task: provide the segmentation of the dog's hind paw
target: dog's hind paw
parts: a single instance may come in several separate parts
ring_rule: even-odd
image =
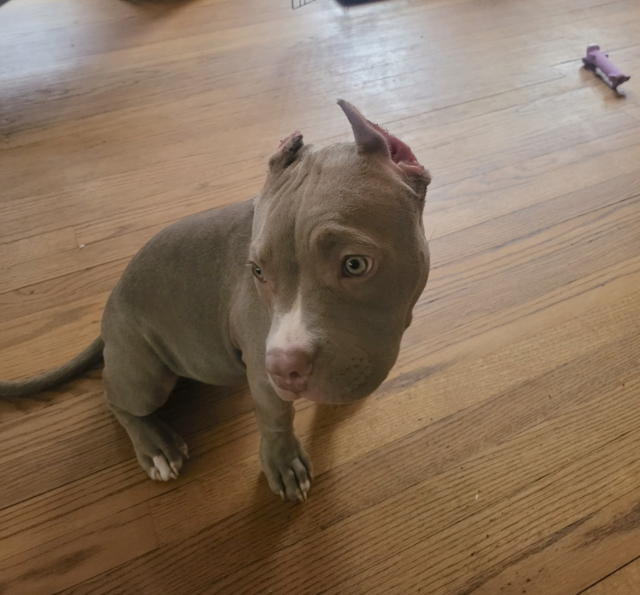
[[[166,481],[177,479],[185,459],[189,458],[188,448],[182,437],[163,421],[150,416],[145,419],[145,423],[136,428],[137,432],[133,435],[132,439],[138,460],[151,479],[157,481]]]

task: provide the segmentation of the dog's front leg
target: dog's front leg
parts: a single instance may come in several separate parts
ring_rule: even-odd
[[[261,465],[272,491],[285,499],[302,501],[306,500],[312,477],[312,468],[309,458],[293,430],[294,405],[279,398],[267,380],[253,380],[249,378],[249,384],[251,389],[258,426],[261,435],[260,454]]]

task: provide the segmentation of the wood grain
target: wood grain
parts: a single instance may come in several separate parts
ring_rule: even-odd
[[[2,575],[2,592],[10,595],[22,595],[26,593],[38,595],[60,591],[80,578],[87,579],[156,548],[155,533],[146,503],[110,517],[108,520],[86,526],[83,530],[71,532],[59,539],[52,540],[21,555],[10,558],[0,564],[0,571]]]
[[[431,241],[432,271],[395,367],[381,388],[362,404],[341,408],[299,403],[295,427],[314,461],[317,479],[305,506],[283,504],[271,495],[259,469],[257,433],[248,389],[181,384],[163,414],[188,441],[192,457],[178,482],[155,484],[139,469],[127,437],[102,401],[99,369],[42,396],[0,403],[0,592],[24,595],[292,594],[569,595],[633,595],[640,578],[640,86],[639,6],[635,0],[388,0],[346,8],[326,0],[292,11],[288,1],[174,0],[11,0],[0,11],[0,379],[27,377],[65,362],[98,334],[103,304],[129,260],[154,233],[183,216],[248,198],[261,189],[267,159],[283,136],[299,127],[310,144],[349,140],[349,129],[334,100],[343,96],[405,141],[434,175],[423,220]],[[581,55],[592,40],[610,52],[616,65],[633,75],[620,98],[581,65]]]
[[[585,595],[621,595],[633,592],[637,587],[640,581],[640,560],[636,559],[611,575],[605,578],[584,592]]]

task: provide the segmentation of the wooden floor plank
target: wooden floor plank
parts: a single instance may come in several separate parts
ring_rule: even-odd
[[[551,145],[557,150],[583,143],[637,127],[636,121],[626,114],[618,113],[593,121],[587,110],[576,115],[582,124],[571,123],[559,130],[556,126],[549,130],[544,130],[540,123],[547,119],[540,105],[540,120],[533,119],[531,133],[520,130],[518,123],[522,119],[512,113],[498,115],[502,118],[486,116],[481,128],[474,135],[469,132],[456,138],[452,125],[438,132],[432,131],[427,145],[415,132],[417,127],[423,128],[422,121],[409,121],[400,126],[389,125],[393,132],[410,141],[424,154],[438,156],[430,159],[430,167],[439,173],[435,188],[475,175],[488,173],[512,163],[516,163],[547,154]],[[173,211],[160,211],[151,204],[132,221],[127,221],[120,213],[103,219],[80,222],[74,227],[80,242],[86,244],[93,243],[120,233],[159,223],[169,223],[177,211],[178,205],[183,209],[196,208],[192,196],[188,205],[178,197]],[[222,196],[211,196],[217,189],[209,184],[199,192],[205,201],[217,200],[224,202],[230,198]],[[495,145],[491,147],[486,143],[486,127],[491,127]],[[477,159],[478,145],[483,145],[485,159]],[[466,121],[460,125],[470,129],[474,123]],[[237,191],[245,190],[247,197],[252,193],[249,188],[241,187]],[[513,129],[517,126],[519,134],[513,136]],[[202,202],[200,208],[206,208],[206,202]],[[309,134],[310,141],[315,142],[315,138]]]
[[[193,588],[237,567],[239,571],[215,586],[211,592],[268,592],[287,592],[293,584],[300,593],[317,593],[342,578],[333,565],[337,564],[348,575],[359,569],[350,564],[342,566],[344,560],[368,562],[368,556],[380,553],[383,559],[395,551],[388,532],[394,524],[383,521],[398,517],[398,525],[408,527],[399,520],[411,518],[413,505],[425,513],[410,527],[419,536],[432,525],[446,527],[452,520],[442,515],[441,507],[451,510],[450,514],[472,519],[476,493],[483,492],[479,508],[486,512],[494,495],[500,503],[503,486],[508,494],[510,474],[492,472],[492,464],[487,468],[487,454],[501,444],[500,452],[510,459],[505,469],[523,468],[532,473],[525,484],[548,472],[551,462],[543,456],[539,461],[532,455],[538,467],[523,464],[530,460],[522,448],[509,448],[505,442],[519,433],[543,423],[543,429],[534,430],[536,438],[525,443],[544,449],[561,464],[573,456],[563,448],[556,448],[542,436],[556,431],[557,425],[547,417],[565,410],[567,418],[579,422],[584,407],[591,409],[584,399],[584,387],[596,380],[596,375],[584,375],[582,382],[569,389],[557,384],[565,376],[559,368],[531,382],[509,390],[464,414],[447,418],[386,447],[384,457],[371,453],[356,463],[332,466],[335,470],[320,478],[317,491],[331,493],[331,498],[319,498],[309,508],[287,511],[270,501],[265,507],[250,511],[248,525],[245,514],[233,516],[219,524],[205,511],[192,540],[183,541],[181,533],[172,534],[172,544],[140,559],[130,567],[118,569],[74,589],[68,593],[107,593],[117,585],[135,592],[150,593],[173,579]],[[225,496],[225,482],[217,482],[218,491],[211,485],[181,504],[180,511],[202,511],[203,507]],[[194,575],[172,578],[166,567],[169,559],[207,556],[208,563],[194,563]],[[624,360],[610,368],[611,377],[618,379],[635,378],[636,354],[629,348],[630,360]],[[575,368],[596,370],[590,362],[599,360],[603,354],[620,352],[617,344],[590,353],[572,364]],[[598,438],[590,432],[580,444],[571,433],[567,436],[578,458],[584,454],[584,444],[593,438],[595,448]],[[370,523],[354,521],[355,530],[344,520],[379,502],[383,503],[368,512]],[[523,408],[519,401],[529,394],[546,394],[534,410]],[[602,424],[596,432],[608,426],[614,437],[623,434],[614,413],[609,424]],[[465,471],[475,455],[483,480],[472,473],[468,480]],[[257,571],[244,565],[254,556],[260,559],[265,555],[269,572],[257,562]],[[379,533],[380,548],[372,547],[371,535],[364,533],[371,524]],[[617,392],[619,387],[611,384],[607,376],[600,374],[598,386]],[[297,542],[307,532],[318,532],[316,538],[303,545]],[[168,509],[158,508],[154,514],[159,523],[167,516]],[[300,564],[285,570],[279,563],[291,564],[299,554]],[[358,543],[357,556],[340,556]],[[367,592],[358,590],[342,581],[343,592]],[[407,544],[407,535],[400,530],[396,539]],[[628,418],[629,427],[636,423],[639,413]],[[627,388],[630,395],[637,389],[637,382]],[[261,530],[260,539],[252,540],[256,530]],[[629,335],[625,344],[630,347],[634,341]],[[336,549],[324,545],[325,541],[336,544]],[[414,490],[417,494],[405,494],[403,489]],[[617,405],[625,408],[625,400],[621,398]],[[603,392],[602,397],[611,399],[611,393]],[[259,585],[253,578],[263,576]],[[271,557],[278,561],[269,567]],[[524,479],[516,473],[515,481]],[[602,405],[593,403],[594,410]],[[446,469],[445,477],[438,477]]]
[[[49,541],[45,544],[0,563],[0,583],[3,593],[10,595],[43,595],[60,591],[74,584],[131,560],[156,548],[156,539],[147,504],[142,504],[101,522],[88,526],[84,530],[71,533],[62,538]]]
[[[96,420],[86,416],[82,422],[82,426],[64,427],[65,436],[63,440],[56,432],[50,436],[46,434],[40,436],[43,442],[35,442],[39,447],[39,452],[28,452],[14,459],[11,455],[7,457],[6,462],[17,467],[22,467],[34,470],[28,476],[38,476],[37,481],[30,477],[25,482],[15,483],[8,487],[8,492],[3,495],[8,498],[10,493],[18,502],[25,498],[30,491],[35,494],[40,493],[42,485],[50,485],[52,475],[58,477],[60,481],[66,482],[75,480],[75,475],[82,466],[70,465],[72,457],[78,457],[78,451],[83,452],[83,460],[85,465],[95,471],[130,457],[130,451],[125,441],[121,444],[121,448],[114,450],[113,442],[118,436],[123,437],[116,424],[104,406],[99,403],[97,411],[102,411],[99,415],[100,425],[105,424],[100,431],[94,431],[97,429]],[[405,353],[391,379],[383,391],[396,390],[409,384],[412,390],[419,390],[423,389],[418,379],[426,373],[417,369],[407,373],[408,366],[402,362],[405,357],[409,363],[416,360],[424,361],[424,350],[427,345],[423,340],[416,344],[412,337],[420,337],[421,323],[418,316],[415,326],[415,333],[409,334],[406,343]],[[476,366],[464,361],[455,368],[449,371],[442,381],[447,382],[456,377],[454,387],[458,386],[459,382],[470,374],[473,376],[476,372]],[[248,435],[234,445],[231,452],[242,444],[243,452],[254,452],[257,447],[257,441],[255,435]],[[228,433],[242,436],[237,422],[233,421],[228,431],[221,427],[216,428],[215,432],[224,437]],[[635,288],[635,281],[627,279],[620,287],[623,292]],[[552,348],[549,352],[549,363],[557,365],[557,351]],[[456,402],[455,391],[448,390],[443,398],[449,400],[450,404]],[[553,230],[548,237],[558,238],[561,243],[570,243],[562,235]],[[600,268],[596,259],[588,253],[584,253],[584,258],[592,264],[596,264],[596,271]],[[397,416],[393,412],[379,411],[380,420],[386,419],[388,424],[390,419],[388,415]],[[229,455],[219,452],[210,451],[213,456],[228,460]],[[500,386],[491,375],[486,380],[495,388]],[[568,353],[577,353],[578,345],[572,343],[572,347],[568,349]],[[54,457],[58,463],[58,467],[52,469],[49,464]],[[607,220],[599,214],[593,217],[595,221],[600,222]],[[499,295],[503,289],[493,281],[492,284]],[[556,246],[550,253],[556,257],[561,253]],[[440,332],[445,332],[447,322],[446,318],[440,317],[444,324]],[[436,290],[439,294],[446,295],[445,290],[436,286]],[[433,367],[432,363],[427,362],[426,370],[428,374]],[[431,324],[434,335],[438,336],[439,329]],[[603,330],[615,332],[615,327],[606,326]],[[452,362],[445,360],[438,365],[450,366]],[[552,324],[556,323],[557,318],[551,315],[550,319]],[[500,354],[495,360],[504,361],[504,355]],[[529,344],[525,341],[523,354],[529,348]],[[454,307],[451,316],[455,317],[458,310]],[[487,366],[486,361],[480,360],[481,367]],[[249,419],[239,422],[243,425],[250,423]],[[389,431],[393,436],[394,426],[389,426]],[[535,328],[539,328],[540,321],[535,321]],[[637,229],[630,220],[629,224],[633,229]],[[623,211],[622,219],[626,219],[626,211]],[[213,445],[219,443],[220,438],[216,438]],[[583,289],[578,289],[578,295],[583,294]],[[512,371],[516,362],[512,360],[511,367]],[[391,403],[390,408],[397,408],[395,403]],[[68,415],[66,411],[60,413],[63,417]],[[473,268],[480,270],[480,266],[476,264]],[[592,343],[597,340],[594,335],[591,339]],[[401,409],[401,415],[409,413]],[[61,465],[67,469],[63,474]],[[614,239],[618,240],[623,236],[619,235]],[[402,416],[397,420],[402,424]],[[203,462],[210,465],[213,461]],[[588,296],[592,302],[594,296]],[[460,351],[458,347],[457,353],[459,358]],[[466,267],[462,273],[467,274]],[[39,470],[46,469],[44,474]],[[500,312],[500,316],[504,316],[504,312]],[[476,395],[483,394],[479,390]],[[611,254],[606,250],[605,255]],[[565,286],[564,280],[560,285]],[[542,363],[537,359],[536,364]],[[631,312],[635,306],[631,305]],[[617,293],[620,298],[623,294]],[[624,325],[628,324],[625,318]],[[479,355],[476,349],[475,356]],[[97,463],[103,466],[96,467]],[[212,449],[210,445],[206,450]],[[22,489],[29,490],[24,493]],[[500,368],[498,363],[495,368]],[[434,399],[440,398],[434,395]],[[523,316],[520,311],[519,317]],[[460,292],[456,289],[454,293]],[[9,504],[8,499],[5,505]]]
[[[196,114],[198,120],[195,120],[193,125],[186,128],[185,116],[181,115],[179,118],[180,127],[176,129],[176,133],[180,134],[182,138],[187,138],[200,136],[202,135],[201,129],[203,129],[202,124],[203,120],[206,121],[211,119],[203,114]],[[137,151],[133,154],[129,153],[125,154],[122,149],[118,149],[118,145],[114,138],[108,138],[109,142],[107,146],[112,146],[122,158],[131,164],[132,158],[136,158],[135,167],[140,167],[141,164],[140,159],[142,155],[147,155],[149,151],[145,151],[143,147],[139,147]],[[25,156],[22,156],[22,159],[12,164],[15,171],[19,172],[21,167],[24,167],[25,160]],[[100,76],[97,80],[99,81],[99,90],[103,89],[105,83],[104,80],[104,76]],[[73,160],[73,155],[63,153],[62,157],[67,164],[71,158]],[[83,77],[83,96],[86,97],[87,92],[86,88],[87,82],[87,78]],[[69,102],[65,94],[59,101],[65,106],[69,105]],[[146,77],[139,83],[144,85],[147,80],[150,83],[155,80],[154,77]],[[270,122],[272,121],[275,114],[271,113],[263,114],[263,118],[267,116]],[[279,110],[278,114],[281,118],[287,115],[287,111]],[[162,84],[162,88],[168,91],[166,82],[160,81],[156,84]],[[185,86],[184,82],[178,82],[178,89],[185,89]],[[97,110],[101,113],[105,111],[105,107],[102,103]],[[98,96],[102,102],[106,99],[103,93],[98,93]],[[120,130],[128,128],[124,122],[123,125],[114,128]],[[86,151],[84,151],[84,159],[90,158],[91,154]],[[253,85],[253,77],[245,75],[244,80],[252,80]],[[120,91],[117,97],[129,97]],[[157,138],[152,138],[151,142],[155,143],[154,146],[157,146]],[[135,94],[137,100],[144,99],[140,97],[139,92]],[[102,148],[105,137],[103,137],[100,142],[99,146]],[[159,95],[158,90],[154,89],[153,93],[156,97]],[[117,157],[114,155],[111,160],[115,165]],[[176,121],[175,115],[168,120],[172,122]],[[199,98],[206,103],[210,102],[205,98]],[[424,106],[424,99],[421,95],[420,100]],[[136,142],[133,138],[129,139],[129,143]],[[180,68],[178,72],[184,72],[185,68]],[[628,21],[628,19],[621,17],[621,21]],[[113,101],[110,101],[108,105],[113,106]],[[140,134],[138,133],[135,138],[140,138]],[[100,153],[96,153],[96,158],[100,156]],[[83,106],[87,104],[86,99],[83,104]],[[175,152],[177,148],[175,145],[173,151]],[[452,102],[450,99],[445,105]],[[156,131],[157,134],[157,127],[153,127]],[[327,101],[323,100],[326,106]],[[170,56],[175,54],[170,52]],[[27,160],[31,155],[27,155]],[[193,138],[190,143],[194,142]],[[22,101],[20,105],[24,105]],[[235,109],[237,110],[237,104]],[[103,135],[105,133],[101,131]],[[14,184],[12,186],[18,186]],[[501,67],[503,70],[504,66]]]
[[[628,564],[616,572],[600,581],[589,589],[583,591],[583,595],[626,595],[632,593],[637,589],[637,585],[640,584],[640,558],[638,558]]]
[[[316,472],[320,474],[334,466],[358,459],[374,448],[380,448],[417,430],[427,418],[432,422],[484,401],[515,386],[511,382],[523,382],[544,374],[563,363],[562,354],[578,353],[573,346],[569,347],[557,338],[566,334],[567,327],[559,329],[556,340],[545,333],[536,338],[545,342],[537,345],[531,336],[470,362],[464,360],[451,365],[439,374],[430,369],[428,374],[417,374],[412,385],[400,397],[393,392],[374,406],[363,405],[358,412],[334,425],[332,416],[324,423],[318,424],[316,411],[306,411],[298,417],[298,426],[301,436],[307,437],[307,444],[314,457]],[[225,485],[233,481],[232,470],[224,469],[221,473],[206,476],[197,482],[157,497],[154,501],[154,513],[158,518],[158,531],[160,540],[192,531],[208,519],[211,523],[219,513],[220,519],[238,510],[244,497],[244,506],[248,505],[247,488],[215,498],[214,511],[208,506],[185,506],[193,492],[216,494],[218,485]],[[535,370],[531,368],[527,356],[534,349],[547,355],[546,367],[536,367],[543,363],[537,358]],[[507,362],[513,372],[508,378],[498,378],[495,371],[499,366],[498,362]],[[588,349],[606,339],[591,335],[584,347]],[[469,382],[468,378],[474,378],[474,393],[466,393],[461,389]],[[630,323],[627,315],[621,313],[624,326]],[[598,313],[608,318],[611,313],[607,310]],[[179,510],[185,510],[178,519],[174,513]],[[377,428],[375,435],[369,435],[372,426]],[[426,394],[430,402],[423,402]]]
[[[509,461],[496,457],[496,452],[489,449],[476,459],[467,460],[446,477],[433,477],[372,508],[330,528],[322,527],[321,535],[291,545],[276,554],[270,553],[255,564],[244,567],[197,593],[286,591],[294,585],[302,593],[332,592],[375,593],[412,591],[427,583],[433,593],[493,593],[500,592],[519,593],[526,587],[532,574],[513,567],[526,555],[518,552],[505,565],[494,561],[500,542],[508,541],[510,549],[518,540],[513,515],[508,515],[509,502],[533,491],[531,511],[551,504],[545,501],[544,484],[560,475],[575,480],[571,475],[572,467],[592,465],[583,461],[573,465],[565,466],[574,454],[580,460],[588,448],[599,444],[596,437],[592,443],[587,435],[578,450],[563,450],[556,473],[552,455],[522,445],[531,440],[530,436],[499,450],[514,457]],[[534,576],[532,587],[548,593],[562,593],[567,581],[558,567],[543,585],[535,584],[542,579]],[[395,576],[395,582],[381,583],[387,564],[394,565],[420,548],[422,553],[402,567],[404,571]],[[566,419],[561,418],[536,429],[536,443],[549,448],[551,442],[544,433],[555,434]],[[459,577],[491,563],[498,567],[461,585]],[[629,452],[622,463],[629,488],[632,472],[638,465]],[[627,445],[614,439],[613,445],[595,451],[600,455],[616,453]],[[469,541],[461,543],[459,525],[470,524]],[[511,582],[502,576],[495,580],[502,566],[509,569]],[[555,545],[556,540],[539,538],[534,529],[529,530],[546,546]],[[525,514],[524,524],[535,521],[533,514],[527,519],[525,506],[517,508]],[[344,559],[358,559],[358,567],[344,565]],[[534,474],[526,479],[518,474],[523,467]],[[622,435],[614,420],[611,435]],[[601,505],[600,496],[587,492],[588,496]],[[409,520],[413,515],[412,532],[405,531]],[[532,482],[529,488],[522,490],[522,480]],[[483,474],[474,474],[476,465],[483,467]],[[637,434],[628,447],[633,448],[638,442]],[[331,551],[334,543],[341,544],[338,552]],[[450,559],[437,555],[446,549]],[[415,517],[417,510],[425,510],[424,516]],[[584,492],[583,486],[576,482],[575,489]],[[451,550],[458,548],[461,552],[453,556]],[[240,550],[236,550],[236,559],[241,561]],[[445,539],[452,547],[442,548]],[[505,469],[510,471],[505,485]],[[598,565],[596,572],[602,572],[602,565]],[[487,465],[486,458],[491,456],[491,464]],[[484,525],[480,527],[472,526],[477,522]],[[369,581],[369,575],[379,577]]]
[[[63,363],[78,353],[100,334],[101,314],[108,296],[104,294],[67,303],[66,307],[62,306],[48,311],[44,316],[21,317],[4,323],[3,338],[0,346],[2,378],[11,379],[35,375]],[[61,339],[66,336],[74,339],[61,345]],[[49,354],[57,350],[56,359],[50,359]]]
[[[459,279],[458,283],[450,284],[448,290],[439,290],[439,295],[443,296],[452,291],[463,301],[467,297],[457,289],[461,283],[468,284],[470,271],[492,292],[496,291],[495,279],[486,277],[484,270],[488,268],[491,276],[504,276],[504,269],[516,269],[518,274],[543,275],[536,289],[546,291],[550,283],[569,282],[561,277],[568,274],[574,279],[590,272],[580,266],[605,268],[615,259],[625,259],[635,254],[633,238],[637,238],[637,228],[633,222],[637,214],[636,199],[568,220],[563,224],[545,230],[531,238],[509,247],[500,262],[502,268],[495,266],[492,248],[454,265],[444,273],[448,284],[451,278]],[[76,341],[59,353],[59,363],[65,361],[98,334],[99,318],[94,312],[99,311],[106,301],[106,294],[95,299],[81,300],[73,309],[67,304],[61,307],[61,312],[49,311],[52,319],[43,321],[38,317],[38,324],[44,324],[51,339],[55,341],[60,328],[75,322],[83,330],[81,334],[76,333]],[[0,352],[11,350],[3,358],[3,376],[9,378],[33,373],[37,370],[21,368],[29,360],[24,353],[37,354],[41,348],[49,351],[45,333],[41,330],[30,336],[24,329],[26,320],[18,319],[6,328],[7,341],[0,343]],[[94,266],[97,259],[119,258],[127,250],[128,242],[135,245],[137,234],[131,234],[124,245],[117,238],[78,250],[84,258],[78,259],[75,254],[63,259],[58,255],[41,259],[43,268],[34,267],[42,278],[47,276],[42,269],[52,267],[52,274],[71,272],[81,266]],[[581,241],[586,245],[571,270],[555,270],[557,277],[548,276],[549,267],[556,268],[554,263],[563,258],[562,250],[574,251],[574,241]],[[5,272],[7,284],[14,278],[16,284],[23,282],[25,277],[22,267],[17,266]],[[525,271],[520,265],[521,251],[530,251],[538,257],[526,265]],[[599,233],[604,238],[597,245],[591,243],[590,230],[605,225]],[[439,310],[441,303],[451,309],[453,302],[442,299],[439,304],[429,303],[429,311]],[[441,286],[437,273],[432,276],[430,289]],[[552,243],[555,253],[543,256],[548,249],[548,242]],[[616,226],[616,236],[607,233],[607,226]],[[466,321],[479,314],[469,311]],[[621,241],[625,233],[629,234],[630,242]],[[22,337],[33,341],[21,341],[20,346],[14,343]],[[80,320],[86,310],[90,321]],[[486,300],[485,304],[495,307],[495,302]],[[480,286],[476,283],[473,291],[480,292]],[[544,246],[544,251],[539,254],[537,246]],[[145,230],[150,237],[154,229]],[[606,242],[611,242],[611,248],[605,248]],[[106,243],[111,243],[112,251],[107,248]],[[514,292],[510,298],[518,298]],[[626,256],[620,250],[627,250]],[[443,323],[447,318],[439,318]]]
[[[613,259],[623,260],[636,254],[633,241],[624,241],[626,228],[631,238],[638,238],[638,225],[635,219],[640,211],[636,206],[637,200],[631,199],[565,222],[559,229],[551,227],[538,235],[523,240],[524,247],[510,243],[506,254],[502,255],[499,267],[492,251],[450,265],[436,271],[432,280],[431,291],[436,291],[441,301],[428,304],[429,320],[436,312],[442,328],[430,322],[429,329],[435,335],[446,330],[453,320],[469,323],[476,319],[517,304],[522,301],[514,290],[510,294],[510,301],[497,299],[505,291],[498,279],[513,279],[518,273],[535,282],[536,294],[526,287],[528,298],[543,294],[589,273],[611,266]],[[459,314],[459,303],[466,298],[465,285],[469,283],[472,274],[476,276],[472,287],[476,297],[483,297],[483,291],[490,292],[482,303],[491,305],[491,309],[468,309],[463,320]],[[414,337],[419,337],[425,320],[417,316],[413,329],[405,342],[405,357],[415,360],[416,356],[424,353],[425,341],[415,342]],[[15,356],[16,367],[22,359],[20,355],[32,351],[31,342],[24,342],[19,348],[11,341],[11,334],[7,333],[9,342],[0,353],[6,352],[5,362],[10,366]],[[575,257],[571,270],[555,266],[554,261],[563,259],[563,250],[583,244],[580,261]],[[530,266],[521,272],[521,252],[536,256],[530,263],[539,267],[538,271]],[[97,333],[96,327],[81,320],[82,326],[90,335],[86,337],[87,344]],[[23,456],[29,466],[44,465],[30,454]],[[89,457],[99,457],[100,447],[83,449]],[[591,238],[602,236],[596,253],[591,250]],[[47,335],[41,331],[37,333],[37,343],[46,343]],[[71,443],[62,442],[65,448],[76,449],[75,441],[71,437]],[[17,324],[16,335],[24,331],[24,324]],[[399,375],[404,372],[402,362],[395,368]],[[109,426],[108,436],[114,437],[113,422]],[[96,433],[95,438],[99,442],[107,437]],[[93,438],[87,427],[87,435],[82,440]],[[58,460],[65,461],[67,457],[59,453]],[[608,232],[610,228],[616,228],[616,236]],[[101,417],[110,416],[105,408]],[[86,424],[93,424],[95,420],[85,419]],[[61,361],[73,354],[62,355]],[[608,239],[612,243],[608,248],[605,243]],[[555,269],[555,277],[548,273]],[[13,485],[12,493],[19,493]],[[55,333],[49,340],[55,342]],[[79,428],[72,429],[80,435]],[[418,306],[418,314],[423,310]]]
[[[423,221],[431,240],[432,272],[394,369],[375,395],[357,406],[341,408],[299,403],[295,426],[314,461],[317,479],[305,506],[285,505],[271,495],[259,469],[257,432],[247,387],[215,388],[184,382],[162,414],[187,440],[193,456],[178,482],[151,483],[133,457],[130,441],[103,403],[99,368],[45,395],[0,403],[0,592],[42,595],[304,593],[475,595],[634,595],[638,578],[640,315],[640,79],[639,6],[636,0],[398,0],[343,7],[333,0],[319,0],[294,11],[287,0],[233,2],[229,0],[9,0],[0,12],[0,379],[24,377],[60,364],[97,336],[105,300],[131,257],[157,230],[186,215],[248,198],[261,189],[267,159],[284,135],[300,127],[308,144],[350,140],[350,131],[334,100],[343,96],[408,143],[433,174]],[[588,43],[598,43],[631,77],[618,96],[580,62]]]
[[[5,319],[10,320],[35,314],[54,309],[81,299],[93,298],[97,295],[107,295],[116,284],[130,259],[126,258],[99,264],[95,267],[78,271],[36,283],[8,292],[0,293],[0,308]]]
[[[118,450],[123,462],[87,478],[72,482],[52,492],[51,496],[43,495],[7,509],[0,514],[0,526],[6,528],[0,535],[9,550],[15,547],[12,536],[22,522],[21,543],[30,543],[26,537],[32,534],[36,544],[40,538],[40,532],[44,529],[51,535],[77,525],[126,506],[160,494],[165,490],[144,481],[145,477],[134,462],[125,437],[120,433],[121,446]],[[205,402],[194,403],[193,413],[177,426],[184,434],[198,429],[194,421],[204,422],[204,427],[219,421],[212,429],[189,440],[193,455],[187,473],[182,481],[190,482],[237,458],[238,449],[245,453],[255,454],[256,436],[248,435],[243,438],[243,426],[255,430],[251,414],[230,423],[219,423],[227,416],[219,404],[208,413]],[[433,368],[451,365],[452,356],[462,361],[435,385],[433,379],[427,384],[419,382],[422,392],[429,395],[431,401],[430,420],[441,418],[465,407],[453,398],[470,357],[513,341],[524,329],[522,317],[518,316],[517,322],[490,335],[487,331],[496,323],[484,322],[484,333],[465,341],[443,339],[426,361]],[[636,287],[640,278],[640,260],[634,260],[625,267],[590,279],[576,289],[573,298],[564,291],[549,304],[538,304],[528,319],[529,332],[537,332],[549,326],[554,326],[570,312],[574,317],[584,317],[594,306],[607,304],[613,299],[619,300]],[[158,527],[168,526],[167,536],[188,536],[190,527],[200,527],[212,517],[207,507],[200,513],[199,508],[187,507],[188,515],[183,512],[177,517],[164,515]],[[483,367],[489,367],[487,390],[500,390],[503,385],[498,384],[490,388],[493,367],[517,361],[517,353],[510,347],[507,355],[500,350],[493,359],[493,366],[484,363]],[[60,458],[58,436],[54,434],[50,443],[45,443],[39,455],[42,466],[50,465],[51,457]],[[305,435],[313,436],[319,411],[305,411],[298,421]],[[417,379],[400,376],[391,379],[381,392],[394,396],[399,387],[414,386]],[[237,469],[207,478],[207,484],[214,495],[220,486],[232,482]],[[256,479],[257,462],[254,458],[245,465],[247,491]],[[319,427],[332,436],[331,424],[342,417],[335,410]],[[572,353],[572,347],[560,345],[550,352],[549,364],[558,363],[556,352]],[[405,410],[419,422],[421,402],[415,402],[413,414],[411,409]],[[223,515],[230,514],[217,496],[213,501]],[[347,452],[355,445],[349,443],[349,428],[345,428],[344,439]],[[591,334],[584,346],[597,346],[600,342]],[[98,395],[85,400],[88,407],[93,401],[99,409]],[[180,501],[185,490],[177,486],[176,501]],[[231,496],[230,500],[235,508],[244,501]],[[37,490],[39,482],[32,479],[26,485]],[[441,392],[455,378],[454,390]],[[365,413],[354,411],[354,423]],[[528,340],[521,345],[525,353],[530,349]],[[64,510],[60,508],[60,500],[70,503]],[[101,435],[97,435],[97,443],[87,450],[98,448]],[[341,446],[337,444],[334,456],[339,455]],[[73,401],[65,401],[65,408],[73,405]],[[393,412],[394,402],[389,402],[389,411]],[[483,391],[476,385],[475,389],[482,397]],[[112,421],[105,409],[105,421]],[[589,287],[598,287],[598,292],[589,291]],[[316,460],[316,469],[329,468],[330,464],[320,468]],[[474,398],[478,393],[469,393],[466,397]],[[380,420],[387,415],[383,409]],[[165,532],[161,530],[160,537],[164,539]],[[357,426],[350,431],[360,432]],[[30,525],[23,524],[28,517]],[[362,423],[369,423],[363,416]],[[93,425],[88,422],[87,431]],[[228,441],[230,446],[222,448]]]
[[[172,487],[162,486],[149,482],[137,463],[124,435],[120,434],[120,438],[115,454],[121,456],[122,462],[65,484],[59,487],[28,498],[19,503],[0,510],[0,559],[6,558],[50,540],[62,536],[149,500]],[[211,396],[211,390],[199,390],[197,395],[190,394],[192,406],[197,407],[197,424],[193,423],[193,416],[189,416],[188,424],[179,418],[185,416],[183,411],[171,417],[173,425],[187,437],[187,432],[201,432],[208,427],[242,415],[245,423],[253,421],[245,415],[251,408],[250,401],[233,391],[227,391],[228,395],[217,395],[215,406],[204,409]],[[217,429],[210,439],[207,435],[198,445],[201,450],[212,449],[226,436]],[[102,406],[102,401],[95,396],[92,400]],[[194,392],[194,387],[187,387],[190,393]],[[37,489],[37,481],[30,486]],[[195,450],[194,457],[202,454]],[[107,422],[113,421],[106,417]]]
[[[625,111],[637,120],[640,121],[640,105],[635,106],[627,108]]]
[[[602,572],[607,572],[628,560],[630,545],[637,541],[638,527],[631,526],[628,531],[613,531],[604,539],[592,539],[601,531],[605,530],[611,516],[631,517],[640,495],[635,478],[638,472],[638,461],[634,454],[639,442],[636,431],[596,452],[600,455],[579,463],[582,473],[576,473],[572,466],[542,480],[528,489],[469,519],[432,542],[421,542],[418,546],[397,553],[376,568],[368,570],[325,591],[329,593],[390,593],[399,587],[407,591],[416,590],[424,583],[431,584],[431,593],[460,593],[495,594],[496,588],[513,595],[529,588],[552,595],[568,592],[578,592],[588,585]],[[546,502],[544,514],[536,513],[537,503],[547,489],[549,481],[558,482],[552,494],[558,499]],[[473,574],[470,579],[463,579],[460,570],[470,566]],[[468,525],[470,529],[469,540],[460,540],[460,534]],[[385,568],[394,567],[393,577],[384,580]],[[478,572],[476,564],[488,567],[484,572]],[[608,484],[616,484],[617,493],[610,489]],[[506,543],[512,551],[505,552]]]

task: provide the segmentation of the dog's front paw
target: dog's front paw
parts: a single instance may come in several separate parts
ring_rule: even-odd
[[[262,467],[272,491],[283,499],[305,501],[311,484],[312,476],[312,467],[308,456],[295,435],[283,436],[276,436],[262,437],[260,448],[260,456]]]

